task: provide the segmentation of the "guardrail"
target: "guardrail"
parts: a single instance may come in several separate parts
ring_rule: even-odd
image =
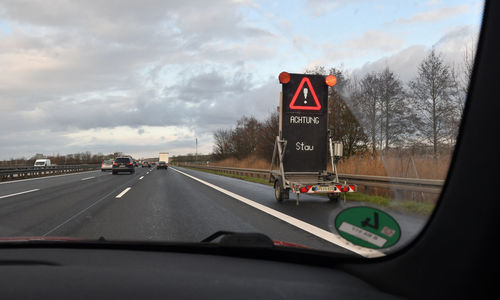
[[[94,164],[90,165],[61,165],[41,167],[27,166],[5,167],[0,167],[0,181],[11,180],[25,178],[45,176],[61,174],[78,172],[91,170],[95,170],[100,168],[100,164]]]
[[[343,174],[339,174],[339,179],[354,184],[367,187],[377,187],[389,189],[399,192],[401,191],[418,192],[437,194],[439,194],[444,184],[444,180],[423,179],[396,177],[375,176],[365,175]],[[194,168],[211,170],[224,173],[229,174],[269,179],[269,170],[244,168],[217,167],[211,166],[192,164],[179,163],[178,166],[186,166]]]

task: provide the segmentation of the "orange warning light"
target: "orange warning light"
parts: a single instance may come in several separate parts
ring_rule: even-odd
[[[285,84],[289,82],[290,80],[290,74],[287,72],[281,72],[279,75],[279,82],[283,84]]]
[[[337,78],[333,75],[329,75],[325,78],[325,82],[328,86],[332,86],[336,85],[337,82]]]

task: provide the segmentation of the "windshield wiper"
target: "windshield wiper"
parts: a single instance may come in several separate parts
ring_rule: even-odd
[[[217,244],[221,246],[232,247],[248,247],[271,248],[275,245],[272,239],[266,235],[261,233],[248,233],[240,232],[222,231],[218,231],[206,238],[201,241],[203,243],[210,243],[218,240]]]

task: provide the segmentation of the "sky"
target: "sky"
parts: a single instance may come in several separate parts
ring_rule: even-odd
[[[194,153],[198,139],[198,153],[210,154],[213,146],[213,132],[220,128],[231,128],[244,115],[263,120],[276,110],[281,87],[277,79],[279,72],[300,73],[315,66],[336,67],[356,77],[388,67],[405,82],[416,77],[418,65],[431,48],[438,50],[447,62],[459,68],[467,45],[475,46],[482,16],[483,1],[401,1],[323,0],[268,1],[252,0],[220,0],[64,1],[33,1],[1,0],[0,9],[0,159],[31,157],[37,153],[48,155],[82,152],[103,153],[123,152],[137,158],[157,156],[158,152],[169,152],[173,155]]]

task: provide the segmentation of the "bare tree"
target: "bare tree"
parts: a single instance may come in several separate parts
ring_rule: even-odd
[[[272,159],[272,155],[274,147],[275,140],[279,130],[279,113],[275,112],[270,115],[265,121],[261,123],[260,128],[258,135],[257,151],[257,155],[262,158],[266,159],[270,161]]]
[[[344,155],[349,156],[359,151],[365,151],[367,140],[362,128],[354,112],[356,105],[352,98],[354,84],[351,78],[346,76],[345,72],[337,68],[331,68],[327,71],[323,66],[317,66],[306,71],[305,73],[323,75],[333,75],[337,77],[337,83],[334,87],[329,87],[328,114],[328,126],[332,131],[334,140],[343,142],[344,148]]]
[[[414,131],[412,124],[416,117],[414,112],[410,108],[407,102],[406,95],[403,86],[403,84],[389,68],[385,68],[382,72],[377,74],[379,78],[377,82],[380,86],[378,89],[380,93],[380,105],[381,123],[380,128],[381,148],[387,149],[393,145],[400,144],[408,135],[413,133]]]
[[[232,131],[229,129],[218,129],[213,134],[214,138],[214,142],[213,153],[216,159],[223,159],[233,154],[234,152],[232,141]]]
[[[360,121],[368,135],[372,152],[375,152],[380,139],[379,140],[380,135],[378,134],[380,126],[381,112],[380,114],[381,90],[380,78],[377,73],[374,72],[367,74],[362,78],[353,95],[353,98],[356,104],[356,108],[357,115]]]
[[[237,159],[241,159],[246,157],[255,152],[257,147],[258,140],[257,139],[260,126],[259,122],[253,117],[243,117],[237,121],[237,125],[232,135],[232,141],[234,149],[234,155]]]
[[[420,63],[417,77],[409,83],[412,97],[418,109],[417,112],[421,126],[419,126],[419,130],[420,136],[429,142],[433,147],[433,155],[437,158],[438,151],[438,147],[448,136],[450,121],[453,117],[456,110],[453,98],[456,88],[450,67],[446,65],[441,56],[433,49],[425,59]]]
[[[334,140],[343,142],[344,152],[344,156],[350,156],[357,152],[366,152],[367,138],[359,121],[356,117],[356,112],[357,106],[352,96],[356,85],[351,78],[345,76],[344,72],[335,68],[331,68],[328,73],[337,77],[337,85],[329,88],[328,117],[329,125],[332,131]]]

